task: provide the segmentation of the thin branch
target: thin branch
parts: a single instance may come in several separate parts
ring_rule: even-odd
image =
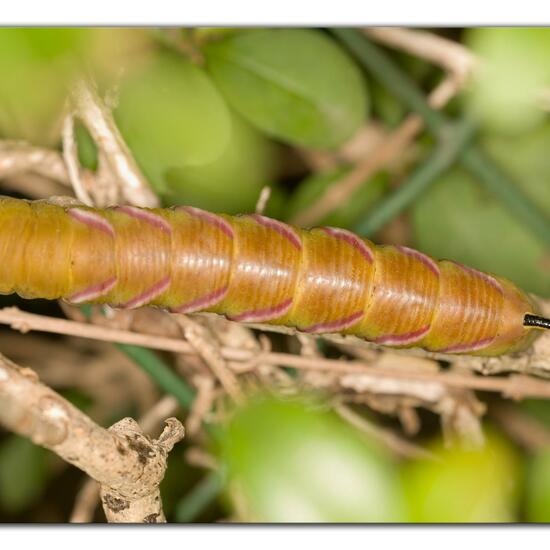
[[[393,452],[398,455],[405,458],[422,459],[434,460],[435,456],[428,451],[420,447],[401,437],[389,429],[383,429],[356,413],[349,407],[343,404],[338,404],[333,408],[338,415],[350,424],[364,433],[376,441],[380,442]]]
[[[158,198],[141,172],[129,149],[123,139],[110,112],[99,98],[92,85],[84,81],[79,81],[74,90],[73,96],[77,115],[81,118],[99,148],[103,152],[110,167],[121,187],[122,196],[130,203],[142,207],[155,207],[159,205]]]
[[[270,186],[264,186],[261,191],[256,204],[255,211],[258,214],[263,214],[265,210],[271,195],[272,189]]]
[[[98,503],[100,498],[100,485],[93,479],[88,477],[79,491],[75,499],[75,503],[72,510],[69,521],[71,523],[91,523]]]
[[[175,443],[183,437],[183,427],[177,419],[171,418],[166,421],[167,427],[157,440],[152,440],[143,434],[136,422],[127,417],[106,430],[97,425],[86,415],[54,391],[39,382],[35,373],[29,369],[22,369],[0,355],[0,423],[9,430],[31,439],[34,443],[50,449],[66,461],[81,469],[101,484],[102,501],[108,521],[125,522],[165,522],[158,487],[164,475],[167,455]]]
[[[66,185],[70,185],[69,176],[64,162],[62,157],[57,151],[33,146],[23,142],[7,140],[0,140],[0,178],[3,179],[14,175],[31,172]]]
[[[78,493],[75,502],[69,521],[72,523],[91,523],[94,513],[100,498],[100,486],[94,479],[88,478]],[[170,417],[176,413],[179,407],[178,401],[172,395],[167,395],[162,398],[139,420],[139,424],[144,433],[150,433],[156,429],[158,424],[162,423],[165,418]]]
[[[244,397],[236,377],[234,373],[230,370],[217,345],[213,338],[209,338],[207,329],[184,315],[176,315],[176,321],[180,326],[187,340],[192,347],[203,359],[220,382],[227,393],[231,397],[235,403],[244,403]]]
[[[536,451],[550,448],[550,430],[541,422],[515,406],[507,404],[499,404],[490,409],[490,416],[497,421],[501,428],[523,447],[531,451]]]
[[[461,44],[429,32],[399,27],[369,27],[361,30],[368,36],[391,47],[402,50],[410,54],[428,61],[443,68],[462,82],[463,84],[478,63],[476,57],[465,47]]]
[[[361,373],[376,377],[437,382],[448,386],[501,393],[506,396],[518,399],[528,397],[550,398],[550,381],[523,375],[514,375],[506,377],[484,377],[471,374],[462,374],[435,372],[418,372],[410,373],[388,368],[383,369],[361,361],[354,361],[298,356],[290,354],[225,347],[220,347],[220,354],[233,368],[232,362],[245,362],[250,371],[260,364],[276,364],[290,368],[330,370],[340,373]],[[24,332],[31,330],[38,330],[114,342],[122,342],[185,354],[197,354],[196,349],[187,342],[172,338],[160,337],[101,327],[89,324],[52,318],[23,312],[15,308],[0,309],[0,324],[6,324]],[[477,371],[484,365],[494,373],[507,371],[519,362],[524,372],[530,368],[544,372],[550,372],[550,333],[543,333],[531,348],[517,355],[488,358],[434,354],[417,349],[417,354],[429,357],[437,356],[451,362],[455,362],[465,368],[472,364]],[[350,343],[350,339],[342,337],[334,336],[341,343]],[[404,350],[403,353],[411,353],[412,350]]]

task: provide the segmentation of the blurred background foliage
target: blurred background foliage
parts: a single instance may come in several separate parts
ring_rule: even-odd
[[[235,213],[252,211],[264,185],[273,191],[265,213],[291,221],[350,173],[370,147],[400,124],[412,108],[366,67],[330,29],[0,29],[0,70],[4,77],[0,79],[0,137],[60,149],[60,128],[71,84],[83,73],[94,78],[102,95],[111,96],[115,119],[138,164],[165,205],[185,203],[211,210]],[[162,488],[166,511],[170,521],[212,521],[230,518],[242,521],[399,522],[481,522],[550,521],[550,449],[524,447],[497,424],[487,420],[487,440],[482,450],[447,444],[433,414],[427,412],[415,440],[431,451],[432,459],[399,459],[328,411],[323,394],[288,398],[259,396],[222,423],[210,446],[220,468],[208,474],[182,460],[189,444],[186,440],[173,452]],[[547,220],[550,229],[550,29],[479,28],[430,30],[464,45],[483,62],[467,86],[442,112],[452,120],[473,120],[475,142]],[[448,258],[509,278],[526,290],[550,299],[550,260],[547,243],[514,214],[514,207],[457,162],[416,193],[411,193],[404,207],[372,236],[378,242],[408,244],[438,258]],[[7,521],[65,521],[75,493],[57,488],[75,486],[84,478],[44,450],[15,435],[0,436],[0,519]],[[427,163],[439,137],[426,130],[399,160],[365,179],[352,195],[316,221],[357,231],[371,214],[387,207],[389,199],[406,186],[413,171]],[[425,95],[442,79],[443,71],[426,60],[385,47],[384,53],[406,76],[410,86]],[[76,134],[82,165],[97,170],[97,148],[85,128],[78,126]],[[521,413],[548,426],[550,405],[542,401],[521,405]],[[391,421],[369,410],[370,419],[383,425]],[[67,391],[66,395],[83,407],[82,396]],[[362,145],[359,154],[347,146],[357,139]]]

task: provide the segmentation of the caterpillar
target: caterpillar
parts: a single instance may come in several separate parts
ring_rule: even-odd
[[[18,293],[23,298],[64,299],[71,303],[105,303],[121,309],[155,305],[179,314],[204,310],[221,314],[234,321],[287,325],[309,334],[330,333],[350,334],[385,346],[420,347],[433,352],[498,355],[526,348],[537,334],[534,328],[550,328],[550,321],[539,316],[528,296],[509,281],[448,260],[436,261],[420,252],[403,246],[377,245],[346,230],[326,227],[303,230],[257,214],[234,216],[210,213],[187,205],[155,210],[122,205],[100,210],[80,205],[62,206],[45,201],[29,201],[0,196],[0,294]]]

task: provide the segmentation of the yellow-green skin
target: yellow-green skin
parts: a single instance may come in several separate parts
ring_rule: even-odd
[[[438,352],[497,355],[519,350],[530,344],[537,331],[522,326],[525,314],[536,312],[529,298],[511,282],[449,261],[436,261],[419,252],[404,247],[378,246],[345,230],[333,228],[299,229],[256,214],[236,217],[214,214],[185,206],[168,209],[146,209],[124,206],[101,210],[79,206],[61,207],[47,202],[0,198],[0,293],[16,293],[25,298],[64,299],[73,303],[107,303],[115,307],[134,308],[149,304],[182,313],[203,310],[224,314],[231,320],[289,325],[309,333],[336,332],[355,335],[386,346],[419,347]]]

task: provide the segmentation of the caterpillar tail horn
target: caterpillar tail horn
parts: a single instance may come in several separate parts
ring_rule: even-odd
[[[550,319],[545,318],[537,315],[529,314],[525,314],[523,324],[526,327],[533,327],[543,329],[550,329]]]

